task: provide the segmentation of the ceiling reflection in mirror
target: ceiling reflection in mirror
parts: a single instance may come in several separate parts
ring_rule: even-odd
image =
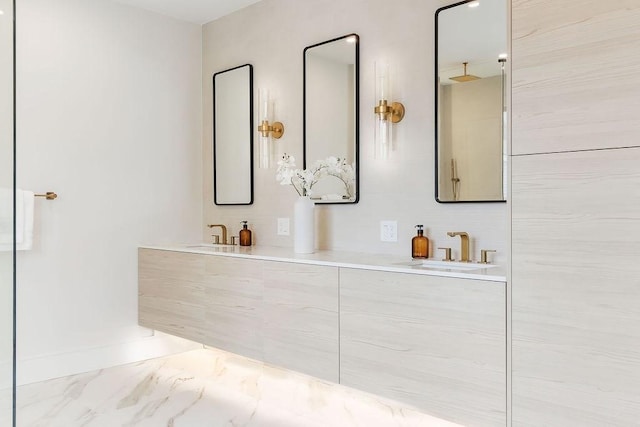
[[[336,158],[350,167],[342,168],[342,173],[326,173],[312,188],[311,198],[317,203],[356,203],[358,199],[358,147],[359,39],[357,35],[352,34],[310,46],[304,49],[304,168],[311,168],[319,162],[331,158]]]
[[[436,169],[436,200],[440,202],[505,202],[506,186],[505,170],[507,125],[506,107],[507,15],[507,0],[475,0],[458,3],[439,9],[436,13]]]

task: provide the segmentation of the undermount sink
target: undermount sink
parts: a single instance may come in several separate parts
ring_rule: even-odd
[[[494,264],[489,264],[469,262],[449,261],[427,260],[412,260],[412,261],[401,263],[399,264],[420,268],[424,268],[444,270],[477,270],[498,267]]]

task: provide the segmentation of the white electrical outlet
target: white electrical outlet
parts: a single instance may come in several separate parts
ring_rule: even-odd
[[[289,218],[278,218],[277,221],[277,234],[280,235],[285,236],[289,236],[290,234],[290,222]]]
[[[383,220],[385,221],[380,221],[380,240],[384,242],[397,242],[397,221]]]

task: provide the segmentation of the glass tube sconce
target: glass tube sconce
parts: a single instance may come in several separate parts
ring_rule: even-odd
[[[258,127],[259,153],[259,164],[260,168],[270,168],[275,162],[276,150],[272,139],[280,139],[284,133],[284,126],[281,122],[273,121],[273,104],[269,97],[269,91],[266,89],[260,89],[259,94],[259,119],[260,123]]]
[[[375,93],[375,97],[377,104],[374,109],[375,116],[375,129],[374,140],[375,158],[382,159],[387,159],[393,148],[393,124],[398,123],[404,118],[405,110],[403,103],[392,101],[390,80],[389,65],[382,63],[376,63],[375,70],[375,80],[376,84]]]

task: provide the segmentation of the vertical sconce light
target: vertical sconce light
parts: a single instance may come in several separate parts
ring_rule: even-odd
[[[276,151],[273,142],[273,138],[277,139],[281,138],[284,133],[284,125],[280,122],[273,122],[273,105],[269,98],[269,91],[266,89],[260,89],[259,94],[259,119],[260,123],[258,127],[259,145],[259,164],[260,168],[269,168],[275,163]]]
[[[375,127],[374,142],[375,158],[383,159],[387,159],[392,148],[393,136],[392,125],[399,122],[403,119],[405,113],[405,109],[402,103],[392,101],[391,92],[391,84],[388,64],[376,63],[375,70],[375,78],[376,86],[375,97],[377,104],[374,109],[375,117]]]

